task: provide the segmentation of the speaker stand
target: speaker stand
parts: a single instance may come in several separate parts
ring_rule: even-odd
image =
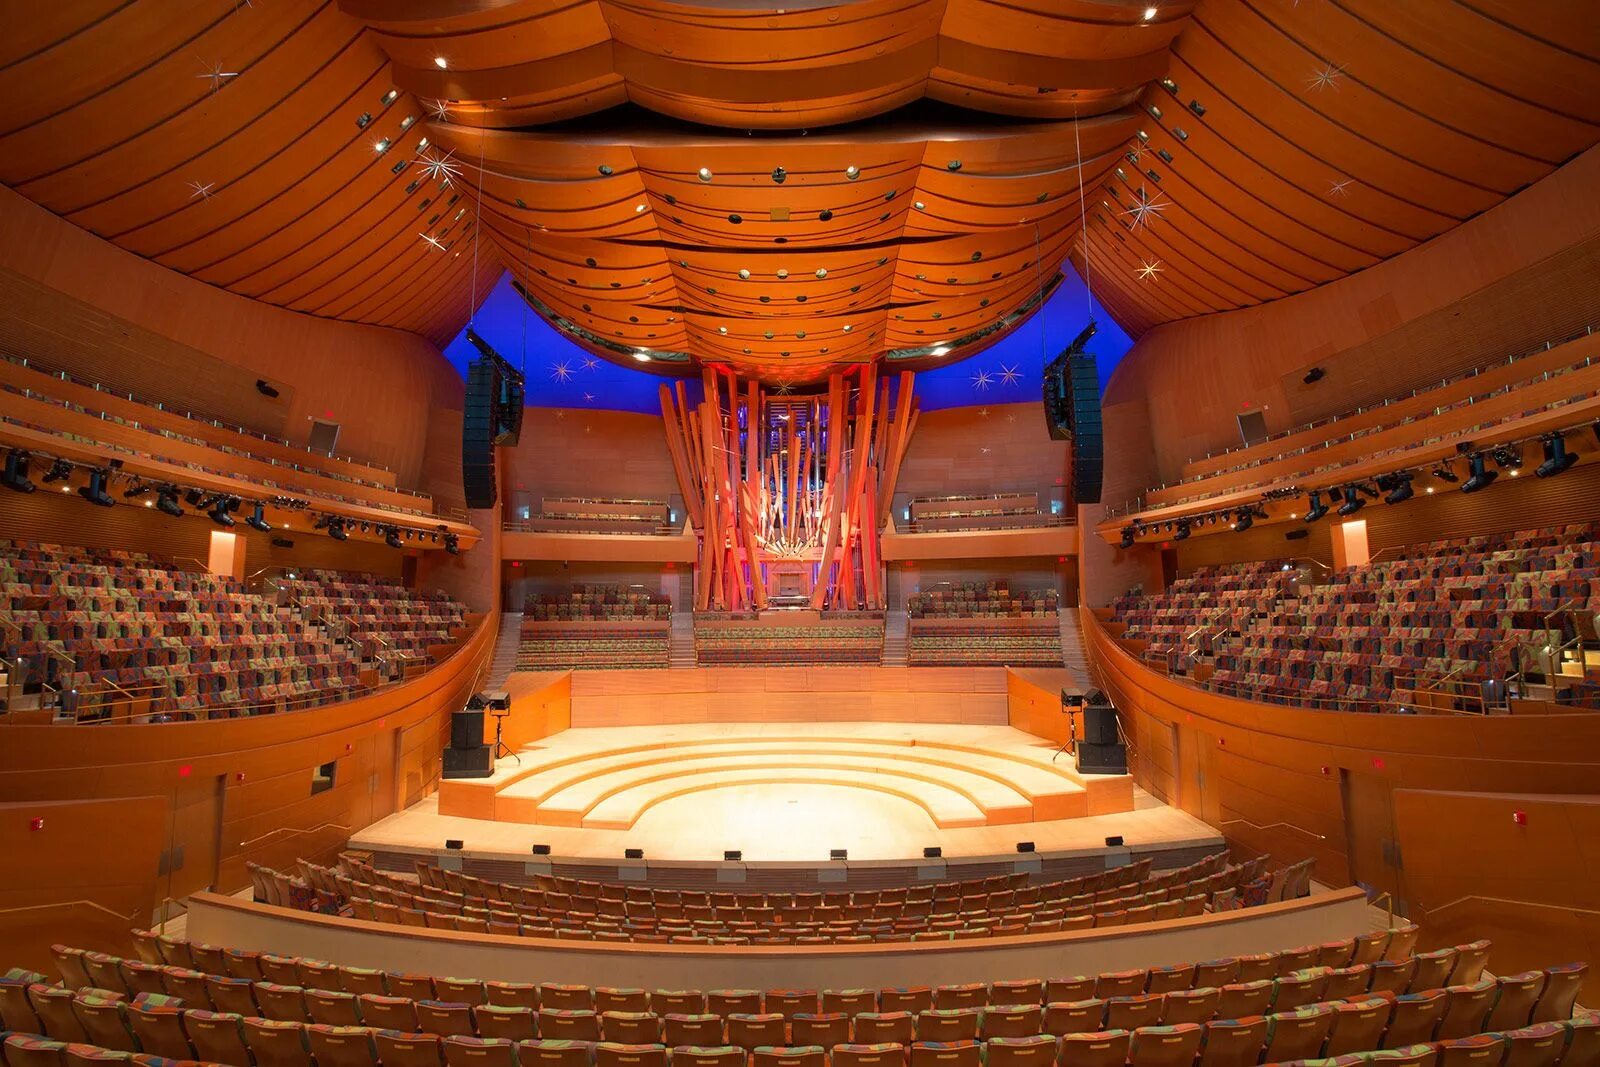
[[[497,710],[492,712],[496,724],[495,729],[495,736],[493,748],[492,761],[497,761],[504,756],[509,756],[515,760],[520,767],[521,762],[520,756],[509,748],[503,740],[503,722],[510,712],[507,710]]]

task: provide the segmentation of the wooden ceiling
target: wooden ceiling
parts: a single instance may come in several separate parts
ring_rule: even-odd
[[[974,352],[1022,320],[1069,255],[1119,322],[1135,334],[1165,321],[1272,300],[1332,280],[1398,253],[1494,205],[1600,139],[1600,25],[1588,0],[939,0],[794,0],[782,9],[729,0],[60,0],[12,21],[0,46],[0,85],[11,104],[0,124],[0,180],[67,219],[136,253],[225,289],[299,311],[415,331],[443,345],[505,264],[546,315],[593,353],[665,372],[717,360],[780,382],[814,379],[831,363],[890,357],[901,367]],[[1079,157],[1087,196],[1088,265],[1079,236]]]

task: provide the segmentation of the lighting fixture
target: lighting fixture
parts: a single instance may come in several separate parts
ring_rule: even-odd
[[[1122,528],[1119,546],[1124,549],[1131,548],[1135,542],[1135,529],[1131,526]]]
[[[392,526],[387,529],[385,536],[385,544],[394,549],[399,549],[403,547],[399,530]]]
[[[1414,494],[1412,483],[1413,475],[1409,472],[1399,472],[1390,476],[1392,485],[1384,499],[1387,504],[1397,504],[1411,498]]]
[[[1538,478],[1547,478],[1564,472],[1577,462],[1578,455],[1567,450],[1564,435],[1557,433],[1545,436],[1542,440],[1544,459],[1534,472]]]
[[[437,68],[442,69],[448,69],[448,61],[446,57],[442,55],[438,55],[434,57],[434,63]]]
[[[1463,493],[1474,493],[1486,487],[1494,482],[1498,476],[1499,471],[1487,469],[1482,452],[1471,454],[1468,458],[1469,477],[1459,485]]]
[[[1247,508],[1240,510],[1237,514],[1235,522],[1231,525],[1236,532],[1244,532],[1252,527],[1254,519],[1254,515],[1252,509]]]
[[[1442,462],[1439,466],[1432,471],[1432,476],[1440,480],[1452,483],[1456,483],[1459,480],[1449,462]]]
[[[1178,521],[1174,535],[1174,541],[1182,541],[1188,539],[1191,533],[1191,527],[1188,519]]]
[[[348,533],[343,519],[333,518],[327,519],[327,530],[330,537],[335,540],[342,542],[346,541],[348,537]]]
[[[1313,491],[1308,494],[1308,508],[1303,520],[1309,524],[1317,521],[1328,515],[1328,508],[1322,500],[1319,492]]]
[[[1504,470],[1514,471],[1520,469],[1523,464],[1522,450],[1520,445],[1510,445],[1495,448],[1492,453],[1495,463]]]
[[[131,486],[125,490],[123,495],[125,499],[133,499],[151,492],[151,487],[142,482],[137,481]]]
[[[251,514],[246,521],[247,525],[260,532],[270,532],[273,528],[264,516],[264,502],[256,501]]]
[[[1145,8],[1143,15],[1143,22],[1150,22],[1154,20],[1158,13],[1158,8],[1152,5]]]
[[[176,487],[171,485],[165,485],[157,493],[156,508],[164,514],[174,517],[182,517],[185,513],[179,503],[178,491]]]
[[[79,487],[78,492],[83,498],[93,504],[103,507],[114,507],[114,499],[106,493],[106,485],[108,478],[108,472],[103,469],[95,469],[90,472],[89,484]]]
[[[53,461],[52,465],[42,478],[42,482],[51,483],[70,478],[73,466],[65,461],[58,459]]]
[[[450,555],[459,555],[459,541],[457,535],[453,534],[446,534],[444,540],[445,551]]]
[[[931,355],[937,357],[941,357],[948,354],[950,350],[947,346],[937,346],[931,350]]]
[[[7,454],[3,476],[0,476],[0,485],[15,492],[22,493],[32,493],[38,487],[28,478],[29,456],[27,452],[12,448]]]
[[[233,498],[223,495],[218,495],[207,513],[209,518],[217,525],[224,528],[231,528],[236,524],[231,512],[232,508],[241,502],[237,498]]]
[[[644,350],[638,350],[633,353],[633,357],[636,361],[643,362],[649,362],[651,358],[650,354]]]
[[[1366,502],[1355,485],[1346,485],[1343,490],[1344,500],[1337,509],[1337,514],[1342,517],[1347,517],[1355,514],[1365,507]]]

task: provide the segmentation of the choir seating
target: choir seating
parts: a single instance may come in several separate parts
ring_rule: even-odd
[[[1600,525],[1584,524],[1414,545],[1365,566],[1326,572],[1291,561],[1265,561],[1198,570],[1156,595],[1129,594],[1116,601],[1112,617],[1122,640],[1141,643],[1144,658],[1193,677],[1211,688],[1268,702],[1357,710],[1494,710],[1508,695],[1531,695],[1593,707],[1594,633],[1588,605],[1600,579]]]
[[[671,509],[665,500],[608,498],[604,497],[542,497],[540,512],[512,524],[512,529],[541,532],[562,532],[620,534],[639,536],[657,536],[676,533],[671,521]]]
[[[886,1067],[949,1063],[1087,1067],[1241,1067],[1263,1063],[1400,1063],[1434,1067],[1585,1067],[1600,1060],[1600,1018],[1575,1008],[1585,964],[1564,964],[1516,975],[1492,975],[1487,940],[1419,954],[1415,925],[1269,953],[1092,974],[904,988],[674,990],[508,981],[379,970],[195,942],[136,930],[137,960],[57,944],[54,951],[59,978],[14,968],[0,977],[0,1049],[7,1067],[126,1063],[165,1067],[176,1060],[258,1067],[623,1067],[627,1065]]]
[[[521,640],[518,649],[517,670],[661,668],[668,667],[672,605],[670,598],[638,586],[624,587],[614,584],[578,584],[568,593],[531,595],[524,602]]]
[[[907,663],[912,666],[1036,666],[1059,667],[1062,662],[1058,597],[1054,589],[1011,589],[1003,579],[986,582],[942,583],[931,589],[917,592],[908,601]]]
[[[143,722],[259,714],[343,699],[427,665],[429,648],[451,642],[466,620],[465,608],[442,594],[422,593],[373,576],[312,572],[296,579],[272,580],[256,592],[237,579],[184,569],[176,563],[133,552],[19,542],[0,542],[0,600],[3,604],[0,653],[16,666],[8,675],[7,700],[42,704],[46,693],[73,696],[59,710],[89,722],[111,716]]]
[[[1064,524],[1069,518],[1041,509],[1038,492],[1020,491],[973,495],[919,498],[910,501],[909,516],[904,533],[921,533],[1000,529],[1024,529]]]
[[[758,618],[755,613],[700,613],[695,616],[694,638],[698,663],[704,666],[733,666],[754,667],[805,664],[842,665],[878,664],[883,660],[884,620],[880,613],[827,612],[820,621],[799,621],[789,626],[778,620]]]

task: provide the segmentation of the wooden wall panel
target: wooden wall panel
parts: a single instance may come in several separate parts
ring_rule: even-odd
[[[505,723],[504,742],[514,751],[519,751],[527,744],[570,728],[572,720],[572,671],[551,671],[533,672],[515,671],[508,678],[506,689],[511,698],[511,712]]]
[[[1197,775],[1182,778],[1181,806],[1202,816],[1243,852],[1270,851],[1276,863],[1314,857],[1316,879],[1342,885],[1354,879],[1394,891],[1400,907],[1423,918],[1425,943],[1436,946],[1484,936],[1508,945],[1530,932],[1542,964],[1566,961],[1573,951],[1551,952],[1559,931],[1581,930],[1574,944],[1594,943],[1593,856],[1594,814],[1600,801],[1600,715],[1414,716],[1320,712],[1234,699],[1153,672],[1117,644],[1088,610],[1081,613],[1091,665],[1124,717],[1154,719],[1176,728],[1182,768],[1192,765],[1185,752],[1195,745]],[[1541,839],[1516,837],[1509,811],[1540,804]],[[1466,887],[1482,884],[1491,902],[1457,902]],[[1400,843],[1398,867],[1380,856],[1387,841]],[[1600,981],[1590,978],[1585,996],[1600,995]],[[1435,908],[1450,916],[1449,923],[1432,924]],[[1498,869],[1501,873],[1479,884],[1475,874]],[[1150,775],[1136,767],[1135,779],[1145,785]],[[1427,793],[1426,803],[1408,795]]]
[[[328,858],[354,830],[393,810],[400,799],[418,800],[437,784],[439,756],[448,734],[448,715],[477,687],[495,642],[494,618],[479,623],[471,638],[439,666],[412,681],[360,699],[303,712],[238,720],[141,726],[7,726],[7,757],[0,769],[0,815],[0,845],[8,861],[0,866],[0,935],[14,964],[48,969],[51,940],[127,953],[129,926],[145,923],[170,886],[157,872],[163,850],[182,850],[169,882],[174,897],[210,886],[229,893],[248,884],[245,862],[287,865],[299,856]],[[337,764],[334,788],[312,795],[311,769],[330,762]],[[44,832],[25,832],[29,811],[46,818]]]
[[[641,585],[648,591],[669,596],[676,606],[680,572],[690,571],[689,566],[649,562],[633,563],[622,561],[541,561],[529,560],[507,565],[504,571],[508,593],[507,602],[511,610],[520,610],[527,597],[536,594],[561,594],[570,592],[576,584],[613,584],[624,586]],[[685,611],[693,605],[683,604]]]
[[[151,398],[181,401],[304,445],[315,417],[340,423],[339,452],[393,468],[402,487],[417,487],[429,438],[429,411],[439,397],[459,410],[462,380],[429,341],[398,330],[345,323],[289,311],[217,289],[128,253],[66,222],[7,189],[0,189],[0,270],[8,272],[0,291],[0,336],[17,355],[34,355],[65,370],[113,378],[118,386]],[[270,405],[253,387],[257,377],[267,378],[280,389],[281,397]]]
[[[1182,542],[1167,542],[1175,546],[1179,575],[1186,575],[1203,566],[1217,566],[1230,563],[1275,559],[1312,560],[1332,566],[1332,557],[1330,532],[1333,524],[1328,520],[1308,525],[1296,523],[1255,526],[1242,533],[1219,529],[1215,534],[1195,535]],[[1296,529],[1306,529],[1305,539],[1287,540],[1285,534]],[[1363,511],[1361,518],[1368,518],[1370,513]]]
[[[525,409],[522,435],[517,446],[499,453],[507,472],[505,496],[508,510],[514,493],[530,493],[533,512],[538,514],[541,496],[583,496],[666,500],[679,494],[661,416],[612,411],[530,407]]]
[[[1051,489],[1062,486],[1069,467],[1070,445],[1049,439],[1040,403],[982,405],[982,395],[974,393],[974,406],[920,412],[896,485],[896,496],[912,498],[1036,489],[1042,500]]]

